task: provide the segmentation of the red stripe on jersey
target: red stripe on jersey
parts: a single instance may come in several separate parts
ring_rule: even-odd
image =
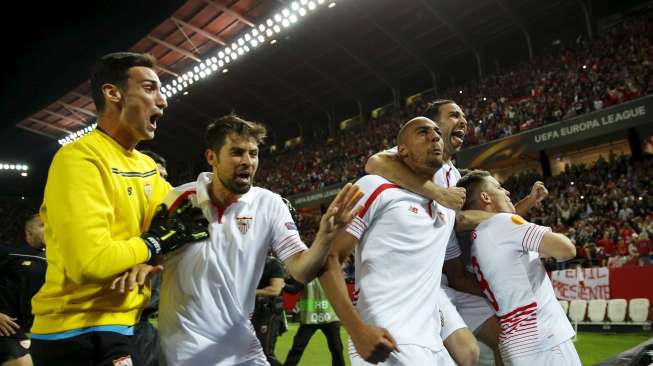
[[[197,192],[194,190],[188,190],[190,191],[186,191],[179,196],[171,205],[168,209],[167,213],[168,213],[169,216],[177,207],[184,200],[188,198],[191,194],[195,194]]]
[[[391,188],[401,188],[399,185],[387,183],[381,185],[375,189],[375,190],[370,197],[369,197],[364,206],[359,213],[358,216],[362,218],[366,213],[373,202],[384,190]]]
[[[509,313],[499,316],[499,319],[507,318],[511,317],[515,314],[522,311],[532,308],[536,308],[537,307],[537,303],[535,302],[529,304],[515,309]]]

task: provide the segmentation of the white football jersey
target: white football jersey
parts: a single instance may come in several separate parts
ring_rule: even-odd
[[[540,243],[544,235],[550,228],[529,223],[516,214],[500,213],[480,224],[472,235],[472,263],[480,285],[495,310],[501,325],[499,344],[503,359],[510,359],[550,349],[573,337],[574,332],[555,296],[553,288],[538,252]]]
[[[436,351],[443,349],[440,334],[441,322],[438,309],[438,292],[446,245],[453,228],[455,215],[453,211],[398,186],[378,176],[369,175],[362,178],[356,183],[365,194],[362,200],[365,206],[346,230],[360,241],[355,250],[356,284],[359,293],[357,308],[364,322],[388,329],[398,344],[418,345]]]
[[[282,261],[307,249],[300,237],[287,207],[280,196],[265,189],[254,187],[225,209],[212,204],[208,191],[213,177],[211,173],[201,173],[196,181],[176,188],[165,200],[170,201],[189,195],[194,206],[201,208],[209,223],[210,238],[201,242],[191,243],[177,251],[166,255],[160,299],[159,321],[162,349],[169,364],[180,365],[232,365],[255,359],[265,359],[260,345],[250,321],[255,302],[255,291],[263,271],[267,254],[271,248]]]

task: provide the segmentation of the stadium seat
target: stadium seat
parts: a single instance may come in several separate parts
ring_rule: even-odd
[[[637,322],[643,322],[648,321],[650,303],[649,299],[645,298],[636,298],[629,301],[628,311],[629,317],[632,321]]]
[[[558,300],[563,310],[566,315],[568,314],[569,306],[569,301],[565,300]]]
[[[581,322],[585,320],[585,316],[587,307],[587,300],[580,300],[576,299],[571,301],[569,307],[569,316],[572,322]]]
[[[607,301],[600,299],[594,299],[589,301],[587,313],[588,318],[592,322],[604,322],[606,314]]]
[[[627,301],[624,299],[611,299],[608,303],[608,319],[613,322],[624,322],[626,315]]]

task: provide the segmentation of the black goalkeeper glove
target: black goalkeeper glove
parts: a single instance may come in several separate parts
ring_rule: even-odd
[[[185,199],[176,207],[174,211],[168,214],[168,207],[164,204],[160,204],[157,208],[148,231],[142,234],[141,237],[145,242],[149,249],[152,257],[159,254],[164,254],[173,251],[186,244],[208,238],[209,234],[208,229],[208,222],[204,217],[201,209],[194,207],[189,199]]]

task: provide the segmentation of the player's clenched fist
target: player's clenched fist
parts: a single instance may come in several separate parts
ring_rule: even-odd
[[[548,196],[548,191],[545,186],[543,182],[539,181],[535,182],[532,188],[530,195],[534,198],[536,203],[538,203]]]
[[[359,355],[367,362],[375,364],[385,361],[393,351],[400,352],[395,341],[386,329],[370,325],[364,324],[351,333],[351,339]]]

